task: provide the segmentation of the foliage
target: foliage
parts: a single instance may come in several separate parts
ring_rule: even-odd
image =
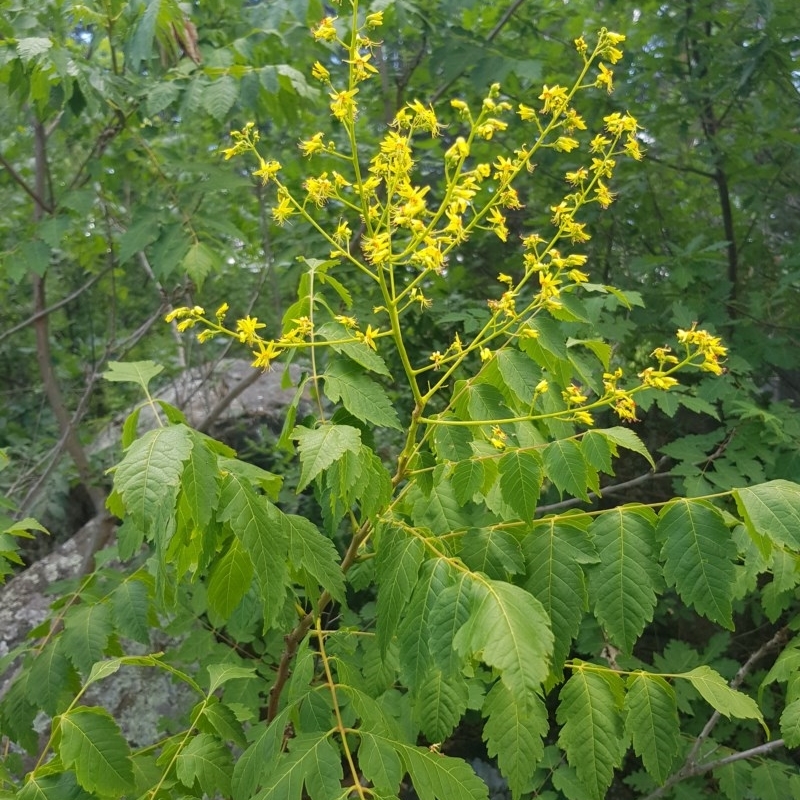
[[[590,218],[616,201],[609,182],[621,159],[640,160],[645,137],[631,114],[595,112],[594,89],[611,92],[624,37],[602,28],[591,46],[575,34],[577,78],[546,84],[537,99],[515,104],[497,83],[477,104],[456,97],[448,113],[416,100],[403,104],[377,139],[371,103],[383,15],[408,13],[409,3],[376,3],[366,13],[353,1],[352,12],[314,25],[317,58],[308,78],[293,68],[258,68],[258,80],[306,98],[328,97],[334,125],[299,142],[316,169],[261,153],[267,131],[252,122],[239,127],[223,156],[255,158],[255,176],[277,194],[271,216],[302,249],[296,301],[270,326],[248,312],[231,316],[232,297],[209,314],[194,302],[171,309],[166,318],[202,341],[231,339],[251,349],[257,369],[294,359],[303,372],[278,445],[298,455],[299,471],[279,475],[239,459],[229,447],[188,426],[180,411],[149,394],[160,368],[150,361],[110,362],[105,378],[139,386],[159,425],[139,435],[139,409],[127,420],[108,508],[122,520],[115,552],[125,569],[102,568],[80,579],[31,641],[4,660],[24,659],[0,706],[0,732],[36,761],[6,760],[0,780],[11,797],[68,797],[397,798],[409,783],[422,799],[486,798],[488,789],[464,761],[447,753],[452,734],[465,719],[479,720],[483,740],[516,796],[601,797],[628,789],[650,797],[719,790],[733,798],[774,785],[777,797],[797,794],[799,781],[782,749],[798,745],[798,643],[790,610],[798,586],[800,486],[780,477],[746,488],[743,480],[669,501],[597,505],[620,454],[656,462],[632,427],[643,406],[714,411],[702,388],[727,379],[722,339],[686,319],[672,348],[660,344],[625,359],[604,335],[640,305],[640,296],[587,274]],[[123,57],[153,116],[197,93],[215,121],[227,115],[258,60],[247,45],[220,71],[197,71],[186,61],[164,81],[151,78],[182,49],[195,67],[191,28],[177,3],[81,5],[84,23],[107,26],[110,64]],[[195,694],[195,706],[157,742],[132,747],[108,711],[88,704],[87,690],[123,668],[166,671]],[[520,258],[504,262],[491,299],[436,321],[441,295],[487,239],[493,251],[522,234]],[[213,253],[195,227],[210,212],[158,225],[157,236],[182,240],[159,264],[203,282]],[[22,83],[59,66],[50,38],[16,39],[8,61]],[[522,231],[522,201],[543,203],[526,186],[543,166],[563,178],[547,218]],[[166,626],[190,637],[191,646],[165,654],[126,655],[128,641],[149,645],[152,630]],[[701,654],[675,635],[660,645],[667,618],[715,632]],[[142,218],[120,240],[120,264],[152,245],[153,219]],[[730,633],[750,614],[770,632],[743,655],[732,650]],[[313,512],[294,515],[278,502],[285,484],[312,500]],[[112,27],[128,26],[125,52],[115,53]],[[704,378],[698,395],[679,383],[687,374]],[[35,734],[40,711],[50,719],[45,744]],[[314,415],[298,418],[304,393],[316,403]],[[778,649],[780,654],[766,674],[760,661]],[[318,235],[318,251],[304,239],[309,229]]]

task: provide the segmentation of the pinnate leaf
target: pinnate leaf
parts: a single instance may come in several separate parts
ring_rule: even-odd
[[[637,673],[628,680],[628,689],[625,700],[625,728],[632,741],[635,752],[640,756],[647,771],[659,784],[663,784],[670,773],[672,764],[681,744],[676,696],[671,686],[660,676]]]
[[[133,769],[128,746],[116,723],[108,712],[101,708],[77,707],[53,721],[60,726],[59,752],[65,767],[73,769],[81,786],[88,791],[109,795],[123,796],[133,788]]]
[[[719,673],[706,665],[702,665],[678,676],[688,679],[705,700],[717,711],[728,718],[733,717],[741,719],[755,719],[765,726],[762,713],[754,700],[747,695],[730,687]]]
[[[85,675],[89,674],[93,664],[103,658],[106,646],[113,629],[110,607],[102,602],[91,605],[84,604],[72,609],[65,617],[63,639],[65,651],[77,669]]]
[[[382,528],[376,558],[377,562],[378,590],[377,639],[384,654],[396,630],[397,624],[412,594],[424,553],[424,545],[419,538],[407,535],[404,530],[387,527]]]
[[[226,552],[216,560],[209,575],[207,595],[209,610],[223,622],[228,620],[249,589],[254,573],[253,563],[248,553],[237,538],[232,538]]]
[[[645,508],[619,507],[597,516],[591,528],[600,563],[589,571],[589,584],[595,615],[608,634],[611,641],[629,654],[647,624],[651,620],[657,600],[656,592],[660,587],[660,577],[656,557],[657,549],[653,521],[654,515]]]
[[[286,542],[279,525],[273,524],[271,512],[272,504],[262,495],[257,494],[246,481],[234,474],[228,474],[223,481],[220,497],[220,510],[217,516],[221,522],[229,522],[236,535],[249,555],[254,567],[263,605],[265,626],[271,625],[282,604],[288,580],[285,561]]]
[[[218,792],[225,794],[230,794],[231,778],[233,763],[230,751],[221,741],[211,734],[198,733],[178,755],[176,761],[176,773],[179,780],[188,788],[192,788],[196,781],[203,793],[212,797]]]
[[[732,599],[735,577],[734,559],[737,555],[737,548],[719,511],[707,501],[679,499],[666,506],[660,515],[656,534],[663,543],[664,574],[668,583],[675,586],[683,601],[713,621],[733,630]]]
[[[522,546],[528,566],[528,577],[524,586],[542,605],[549,616],[554,637],[553,668],[560,671],[569,652],[572,640],[577,635],[584,612],[589,607],[583,564],[596,560],[591,543],[585,531],[579,527],[567,524],[567,519],[559,522],[557,518],[549,518],[537,523],[523,541]]]
[[[565,439],[552,442],[543,450],[543,456],[546,475],[561,493],[565,492],[572,496],[588,500],[587,486],[590,480],[589,467],[581,451],[580,445],[576,441]]]
[[[800,549],[800,485],[783,480],[775,480],[754,487],[734,490],[733,494],[749,532],[759,537],[765,537],[774,543],[796,549]]]
[[[523,521],[531,521],[535,514],[544,475],[542,460],[536,451],[529,451],[513,450],[503,455],[498,464],[500,476],[499,484],[503,499],[520,516]]]
[[[602,435],[613,444],[640,454],[645,458],[653,469],[655,469],[655,463],[651,455],[644,444],[636,433],[630,429],[620,426],[616,426],[611,428],[595,430],[595,433]]]
[[[337,358],[331,360],[324,375],[324,390],[327,397],[334,402],[341,401],[346,409],[359,420],[381,426],[400,430],[401,426],[396,411],[384,389],[364,374],[363,368],[348,358]]]
[[[296,427],[291,436],[298,441],[301,463],[301,477],[297,488],[298,494],[324,470],[329,467],[348,450],[358,455],[361,444],[361,435],[359,429],[346,425],[325,424],[315,429],[310,429],[303,426]]]
[[[614,769],[620,765],[627,747],[622,710],[624,691],[621,678],[609,672],[598,673],[592,670],[579,668],[575,671],[560,692],[557,720],[562,727],[559,736],[559,746],[565,750],[569,764],[574,768],[589,797],[593,800],[603,800],[612,781]]]
[[[327,800],[340,796],[343,772],[341,755],[325,734],[301,734],[290,740],[288,753],[284,754],[273,764],[272,773],[265,781],[263,789],[253,800],[278,800],[278,798],[300,798],[304,784],[311,800]]]
[[[158,530],[158,526],[173,512],[184,467],[191,453],[192,443],[189,429],[182,424],[150,430],[133,443],[116,469],[114,480],[114,485],[135,525],[143,531]]]
[[[497,670],[508,689],[518,696],[536,695],[548,674],[553,650],[553,637],[547,615],[540,602],[525,590],[506,582],[473,578],[473,609],[468,621],[457,633],[454,644],[463,655],[479,654],[482,661]]]
[[[483,734],[489,756],[497,758],[501,772],[507,780],[515,798],[533,789],[532,776],[544,752],[543,739],[549,728],[546,708],[537,695],[514,695],[502,681],[497,681],[487,696],[482,707],[482,714],[486,719]]]
[[[787,747],[792,748],[800,747],[800,699],[796,699],[787,705],[782,712],[780,719],[780,730]]]
[[[289,553],[293,569],[303,569],[338,602],[345,603],[345,593],[344,578],[339,565],[339,555],[332,541],[323,535],[313,523],[303,517],[285,514],[276,509],[284,535],[289,543]]]

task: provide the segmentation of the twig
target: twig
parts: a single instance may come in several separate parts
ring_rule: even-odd
[[[109,266],[98,273],[80,287],[67,296],[47,307],[37,312],[18,324],[0,334],[0,343],[11,336],[36,322],[45,316],[49,315],[69,304],[87,291],[114,267]]]
[[[29,196],[39,208],[49,214],[53,212],[53,208],[35,191],[27,183],[8,161],[0,153],[0,164],[7,170],[13,181],[19,185]]]
[[[536,510],[537,515],[572,507],[599,499],[608,494],[613,494],[655,479],[673,477],[668,473],[663,473],[650,471],[630,480],[603,487],[601,492],[592,492],[588,494],[588,499],[578,498],[573,498],[555,503],[539,506]],[[663,457],[656,463],[656,471],[668,461],[667,457]]]

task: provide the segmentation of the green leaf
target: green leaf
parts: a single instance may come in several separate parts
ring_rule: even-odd
[[[377,600],[377,617],[376,632],[382,653],[385,653],[389,643],[395,634],[398,622],[412,594],[424,553],[424,546],[421,540],[415,536],[409,536],[403,528],[381,527],[376,558],[378,595]]]
[[[484,783],[464,761],[432,752],[430,749],[397,743],[396,748],[399,752],[410,775],[415,790],[421,800],[487,800],[488,790]]]
[[[164,367],[151,361],[119,362],[112,361],[108,363],[108,369],[101,375],[105,380],[111,382],[130,382],[138,384],[146,392],[150,380],[163,371]]]
[[[440,594],[453,583],[454,577],[452,568],[445,558],[433,558],[424,562],[407,607],[404,612],[397,631],[400,657],[399,661],[401,680],[413,693],[424,684],[432,666],[429,629],[431,613]]]
[[[528,566],[528,577],[524,586],[542,605],[551,620],[551,626],[554,636],[553,669],[560,671],[570,651],[572,640],[577,634],[585,611],[588,607],[588,600],[585,575],[581,565],[596,559],[593,555],[593,549],[585,530],[553,517],[537,523],[523,541],[522,546]]]
[[[105,709],[79,706],[54,720],[60,730],[59,752],[64,766],[74,770],[78,781],[87,791],[120,797],[133,789],[134,777],[129,748],[116,723]]]
[[[558,741],[559,745],[566,753],[569,764],[573,767],[592,800],[603,800],[612,781],[614,769],[620,765],[627,747],[622,710],[624,691],[621,679],[610,671],[596,672],[590,669],[578,668],[560,691],[557,722],[562,726]]]
[[[523,406],[530,406],[534,395],[536,386],[542,378],[541,368],[526,355],[519,351],[509,348],[504,348],[497,352],[493,361],[505,383]]]
[[[220,121],[224,120],[237,99],[239,92],[239,83],[228,75],[223,75],[208,85],[203,94],[203,105],[208,112],[215,120]]]
[[[537,694],[549,671],[553,648],[553,637],[546,612],[537,599],[519,587],[504,582],[473,578],[473,609],[469,619],[456,635],[454,645],[463,655],[475,655],[488,665],[497,669],[505,685],[518,696]]]
[[[63,637],[50,642],[36,657],[30,667],[30,675],[25,688],[29,701],[53,717],[68,706],[70,701],[79,687],[75,670],[64,652],[65,644]]]
[[[219,687],[232,680],[252,679],[256,677],[253,667],[246,667],[233,664],[225,663],[223,664],[212,664],[208,665],[207,669],[209,676],[209,686],[208,693],[213,694]]]
[[[147,574],[137,576],[130,576],[116,588],[111,596],[111,610],[114,617],[114,623],[121,634],[129,639],[146,644],[150,644],[150,591],[146,582],[152,580]]]
[[[731,688],[720,674],[706,665],[703,665],[676,676],[690,680],[693,686],[714,709],[728,718],[733,717],[741,719],[757,719],[766,728],[762,713],[754,700],[745,694]]]
[[[498,466],[500,475],[499,484],[503,499],[526,522],[532,521],[535,513],[544,476],[542,459],[536,451],[511,450],[500,459]]]
[[[471,501],[475,493],[481,489],[485,476],[485,469],[482,461],[472,458],[455,463],[451,479],[451,484],[457,501],[462,506]]]
[[[779,724],[781,733],[787,747],[792,748],[800,747],[800,699],[797,699],[786,705],[781,715]]]
[[[217,255],[206,245],[199,241],[193,243],[185,255],[181,264],[181,268],[191,280],[201,287],[205,279],[213,269],[218,260]]]
[[[272,505],[263,495],[258,495],[249,484],[237,476],[229,473],[223,481],[220,497],[220,509],[218,517],[221,522],[229,522],[235,534],[248,553],[253,564],[262,599],[265,628],[272,625],[283,603],[288,579],[285,561],[287,544],[280,527],[274,524],[270,509]]]
[[[173,513],[185,462],[191,454],[192,442],[189,429],[182,425],[152,429],[133,443],[116,469],[114,477],[114,485],[135,525],[146,533],[152,530],[160,533],[166,520]]]
[[[675,693],[671,686],[660,676],[638,673],[630,676],[624,705],[626,731],[631,738],[635,752],[640,756],[647,771],[659,784],[663,784],[670,773],[674,759],[681,747],[681,738]]]
[[[602,435],[613,444],[640,454],[646,459],[653,469],[655,469],[655,462],[644,444],[635,432],[625,427],[617,426],[611,428],[596,430],[595,433]]]
[[[206,795],[213,797],[219,792],[225,795],[230,793],[233,764],[231,753],[224,743],[211,734],[199,733],[191,739],[188,745],[178,753],[175,766],[178,779],[189,789],[193,788],[196,782]]]
[[[512,575],[521,573],[524,568],[524,561],[519,543],[513,535],[506,531],[489,528],[473,528],[463,537],[459,554],[463,561],[472,571],[484,573],[494,579],[506,580]]]
[[[434,426],[433,440],[436,453],[441,461],[461,461],[470,460],[473,454],[470,444],[474,438],[468,426],[441,424]],[[449,416],[443,419],[450,419]]]
[[[460,675],[464,660],[454,648],[453,643],[456,633],[468,619],[471,608],[471,592],[472,582],[467,574],[462,572],[455,579],[455,583],[447,586],[437,595],[429,616],[429,648],[434,663],[441,668],[445,675]]]
[[[92,800],[92,796],[88,795],[78,784],[73,772],[63,772],[58,774],[45,774],[40,776],[30,772],[24,786],[17,794],[11,796],[18,800]]]
[[[629,506],[617,508],[599,515],[592,524],[591,529],[600,563],[588,572],[589,584],[595,616],[607,632],[609,639],[626,653],[631,653],[632,649],[648,622],[652,620],[657,601],[656,592],[660,589],[661,581],[656,555],[657,549],[652,513],[648,509]]]
[[[77,669],[85,675],[88,675],[94,663],[102,659],[110,636],[113,630],[110,607],[103,603],[92,604],[84,604],[71,608],[64,619],[64,630],[62,637],[65,651]]]
[[[358,454],[361,444],[361,435],[359,429],[346,425],[324,424],[314,430],[301,426],[296,427],[292,433],[292,438],[297,440],[301,463],[301,474],[297,492],[301,492],[315,478],[348,450]]]
[[[613,475],[612,454],[612,446],[607,438],[597,431],[589,430],[583,436],[581,442],[584,457],[591,467],[599,471]]]
[[[304,784],[311,800],[330,800],[341,795],[343,772],[341,755],[328,738],[326,733],[318,734],[300,734],[289,740],[289,751],[281,756],[273,765],[271,774],[264,784],[264,789],[252,800],[276,800],[300,798]]]
[[[278,511],[283,534],[289,544],[289,558],[294,569],[303,569],[338,602],[345,604],[345,590],[344,577],[340,567],[340,557],[332,541],[323,535],[313,523],[303,517],[295,515],[288,515]]]
[[[386,790],[391,797],[396,795],[404,772],[399,755],[387,739],[376,736],[372,733],[362,729],[359,733],[361,743],[358,751],[359,761],[359,766],[363,772],[365,778],[375,786]]]
[[[53,46],[53,42],[50,38],[40,37],[28,37],[17,40],[17,52],[21,61],[26,64],[34,58],[50,50]]]
[[[739,511],[747,527],[748,531],[759,545],[762,536],[770,541],[796,550],[800,548],[800,485],[783,480],[776,480],[750,488],[736,489],[732,492]]]
[[[218,617],[221,622],[226,622],[249,590],[254,573],[253,562],[248,552],[236,537],[230,539],[227,551],[215,561],[209,575],[207,593],[209,611]]]
[[[415,710],[422,734],[431,742],[442,742],[450,736],[468,707],[469,692],[465,679],[460,675],[446,675],[437,667],[430,667],[425,674],[424,681],[414,694]]]
[[[497,681],[487,696],[482,707],[482,714],[486,719],[483,732],[483,738],[487,745],[488,756],[497,758],[498,765],[515,798],[534,789],[533,774],[544,753],[543,739],[549,728],[547,711],[541,700],[535,695],[524,696],[514,695],[502,681]]]
[[[543,456],[546,476],[550,479],[562,495],[565,491],[572,496],[588,500],[587,488],[590,478],[589,468],[578,443],[572,440],[557,440],[549,444],[543,451]]]
[[[216,505],[219,492],[220,471],[215,454],[208,447],[202,437],[192,430],[192,449],[190,457],[180,479],[183,495],[187,502],[192,518],[198,527],[205,528],[211,520],[213,510]]]
[[[669,584],[675,586],[683,601],[713,621],[733,630],[732,609],[731,604],[736,574],[734,564],[737,554],[737,548],[719,511],[707,501],[678,499],[672,502],[661,511],[657,528],[657,536],[663,543],[664,576]]]
[[[379,426],[401,430],[402,428],[396,411],[384,389],[364,374],[360,366],[348,358],[336,358],[331,360],[324,375],[324,390],[327,397],[333,402],[341,401],[346,409],[359,420]]]
[[[338,353],[342,353],[369,371],[388,377],[392,376],[382,357],[363,342],[353,340],[352,333],[343,325],[332,321],[324,324],[315,332],[329,343],[331,348]]]

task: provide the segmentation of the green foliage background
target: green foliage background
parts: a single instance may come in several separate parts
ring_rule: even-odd
[[[255,120],[265,156],[283,163],[282,181],[298,187],[309,173],[297,139],[327,126],[327,93],[310,76],[309,65],[328,53],[307,31],[331,10],[316,2],[59,1],[0,1],[0,192],[0,274],[5,310],[0,338],[0,443],[9,459],[0,563],[8,574],[37,517],[60,523],[55,495],[78,483],[107,494],[106,467],[117,461],[109,507],[123,521],[113,551],[127,566],[86,573],[55,605],[52,620],[1,662],[20,671],[0,703],[0,730],[11,747],[0,769],[0,796],[20,798],[147,797],[349,797],[340,781],[361,775],[372,797],[394,797],[409,781],[421,798],[486,797],[486,787],[449,749],[463,729],[495,760],[516,797],[800,797],[795,748],[800,745],[797,619],[800,424],[794,404],[798,386],[798,44],[793,3],[703,0],[664,3],[372,2],[385,16],[375,78],[360,91],[361,142],[371,151],[402,104],[416,99],[441,105],[448,146],[458,126],[446,103],[455,96],[477,107],[494,81],[511,102],[536,106],[542,84],[567,83],[575,72],[571,40],[604,27],[627,34],[626,59],[615,67],[615,93],[588,95],[581,110],[587,121],[627,109],[642,124],[646,161],[618,169],[611,208],[586,211],[591,280],[623,291],[581,297],[582,322],[545,321],[527,373],[485,374],[461,418],[492,419],[491,402],[514,403],[555,362],[582,383],[598,382],[599,363],[569,339],[605,340],[603,356],[633,375],[651,364],[650,353],[695,321],[722,336],[731,353],[724,376],[689,374],[678,388],[640,393],[636,439],[610,416],[577,440],[573,424],[554,424],[514,457],[439,427],[398,520],[379,522],[367,551],[353,550],[340,522],[352,507],[375,522],[392,492],[390,471],[414,404],[408,389],[382,379],[401,365],[383,346],[384,367],[351,348],[327,362],[327,399],[344,403],[329,430],[297,418],[255,466],[183,422],[179,409],[158,408],[170,424],[137,438],[128,424],[121,453],[74,467],[52,383],[82,445],[163,378],[145,362],[159,362],[169,376],[232,352],[219,339],[201,346],[161,322],[172,308],[228,302],[238,315],[256,314],[278,338],[302,308],[308,262],[329,257],[298,221],[278,229],[269,212],[276,201],[241,160],[223,161],[228,132]],[[509,246],[490,236],[472,240],[424,290],[434,307],[404,317],[403,337],[415,364],[480,330],[500,273],[519,269],[522,232],[545,226],[577,157],[543,150],[532,179],[519,185],[523,209],[508,215]],[[109,712],[82,703],[85,689],[121,668],[167,670],[197,694],[197,705],[155,746],[132,751]],[[128,655],[127,641],[149,644],[153,629],[191,636],[192,646],[169,658]],[[370,319],[374,299],[359,272],[344,265],[334,273],[351,295],[350,314]],[[441,195],[438,149],[420,144],[417,168]],[[40,710],[54,720],[44,745],[33,729]],[[296,422],[300,464],[283,451]],[[481,150],[519,143],[501,131]],[[411,528],[444,545],[435,558]],[[338,211],[321,211],[320,222],[335,229]],[[497,529],[495,515],[530,523]]]

